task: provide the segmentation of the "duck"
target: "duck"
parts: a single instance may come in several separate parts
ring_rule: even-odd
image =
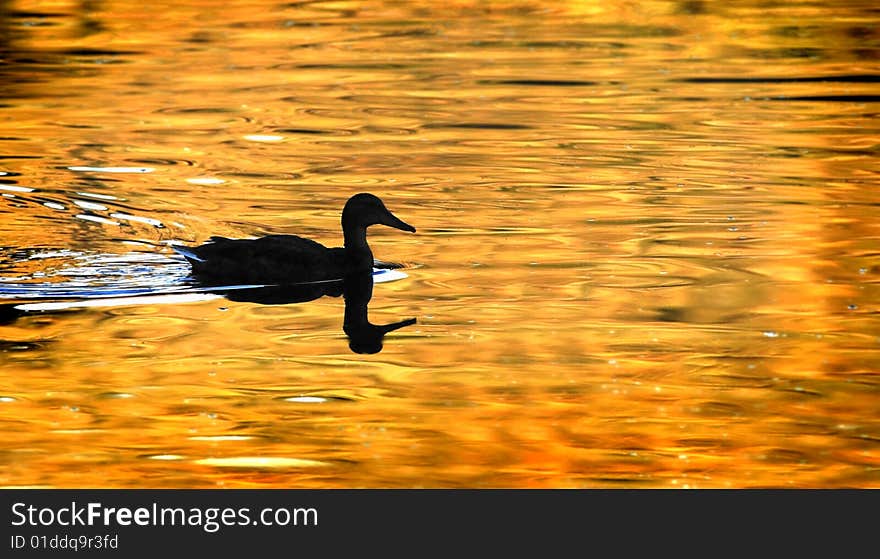
[[[270,235],[255,239],[232,239],[215,236],[202,245],[192,247],[172,245],[173,250],[180,254],[190,263],[194,279],[205,285],[283,285],[341,281],[350,274],[371,273],[375,261],[366,237],[368,227],[379,224],[415,234],[416,228],[401,220],[388,210],[380,198],[370,193],[358,193],[348,199],[342,211],[341,222],[344,243],[343,247],[329,248],[315,241],[295,235]]]
[[[343,330],[349,340],[349,347],[354,353],[363,354],[375,354],[382,350],[384,336],[390,332],[417,323],[417,318],[411,318],[387,324],[374,324],[369,321],[368,314],[368,305],[372,297],[374,281],[372,273],[347,275],[343,284],[343,295],[345,299]]]

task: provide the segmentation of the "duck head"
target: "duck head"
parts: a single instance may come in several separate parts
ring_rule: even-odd
[[[365,193],[353,195],[345,204],[342,214],[342,227],[344,232],[365,229],[371,225],[380,224],[410,232],[416,232],[415,228],[399,219],[390,212],[379,198],[371,194]]]

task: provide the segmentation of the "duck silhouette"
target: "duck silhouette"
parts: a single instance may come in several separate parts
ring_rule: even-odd
[[[343,329],[349,340],[349,347],[353,352],[361,354],[375,354],[382,350],[384,336],[388,333],[407,326],[418,323],[415,317],[387,324],[374,324],[369,321],[368,314],[368,304],[371,300],[374,283],[372,273],[356,273],[347,275],[343,284],[343,295],[345,299]]]
[[[294,235],[271,235],[256,239],[230,239],[222,237],[211,237],[209,242],[196,247],[172,246],[174,250],[185,257],[191,265],[193,277],[205,285],[265,285],[302,284],[343,280],[346,275],[371,272],[375,260],[366,239],[367,227],[379,224],[414,233],[415,228],[393,215],[379,198],[369,193],[360,193],[351,197],[344,206],[341,218],[344,242],[344,247],[329,248],[315,241]]]

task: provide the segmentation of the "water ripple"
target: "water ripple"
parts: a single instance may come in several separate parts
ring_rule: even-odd
[[[5,275],[0,280],[0,298],[26,300],[78,298],[99,298],[144,295],[188,287],[189,267],[186,262],[155,253],[131,252],[120,254],[90,253],[66,249],[58,250],[34,249],[0,249],[0,267]]]

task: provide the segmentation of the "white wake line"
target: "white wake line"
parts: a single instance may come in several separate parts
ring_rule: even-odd
[[[221,294],[207,293],[180,293],[171,294],[144,296],[134,296],[59,302],[30,303],[17,305],[13,308],[24,311],[50,311],[80,308],[110,307],[117,306],[160,304],[175,304],[207,301],[222,298]]]

